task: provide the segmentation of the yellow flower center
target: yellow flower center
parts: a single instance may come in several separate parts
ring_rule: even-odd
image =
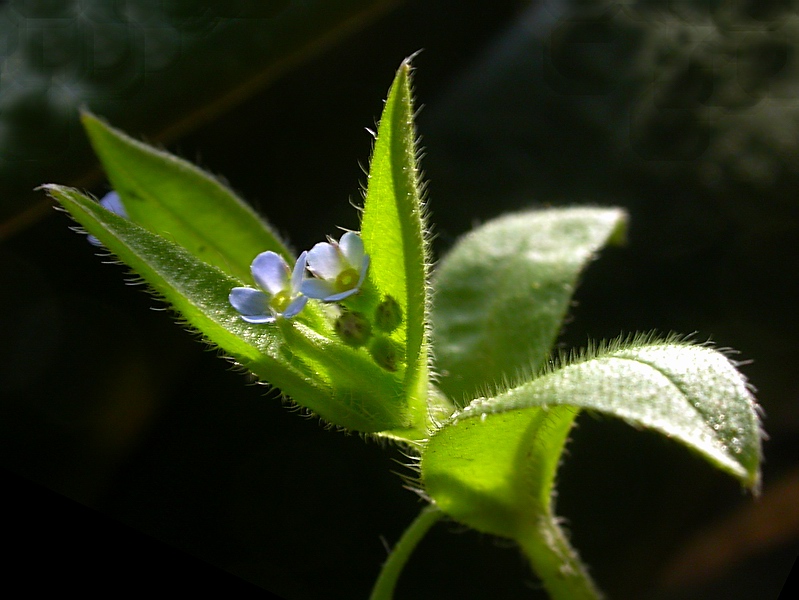
[[[291,297],[289,293],[285,291],[279,291],[270,301],[270,305],[275,311],[279,313],[283,313],[288,307],[291,302]]]
[[[359,280],[359,274],[354,268],[349,268],[341,271],[336,278],[335,283],[335,287],[338,292],[346,291],[355,288]]]

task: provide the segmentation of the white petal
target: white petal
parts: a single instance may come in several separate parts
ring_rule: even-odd
[[[359,280],[357,286],[357,290],[361,287],[365,278],[370,262],[370,257],[367,255],[363,255],[362,261],[360,267],[360,273]]]
[[[317,276],[326,279],[335,279],[344,267],[341,254],[338,248],[329,243],[323,242],[318,243],[308,252],[307,259],[308,268]]]
[[[279,292],[289,287],[289,268],[283,257],[272,251],[268,251],[260,254],[253,260],[251,267],[251,273],[257,285],[274,296]]]
[[[362,263],[364,256],[364,248],[363,241],[357,233],[351,232],[347,232],[340,239],[339,245],[344,256],[351,267],[358,268]]]
[[[276,321],[276,316],[269,314],[271,315],[262,315],[250,316],[242,315],[241,319],[245,321],[253,324],[257,324],[272,323]]]

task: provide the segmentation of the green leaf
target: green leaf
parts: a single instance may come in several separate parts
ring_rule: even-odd
[[[560,406],[546,409],[537,407],[500,413],[480,413],[479,417],[455,418],[445,425],[431,440],[422,453],[422,476],[426,492],[444,513],[479,531],[514,539],[531,560],[532,566],[553,598],[564,600],[592,599],[600,597],[590,578],[559,528],[551,511],[550,500],[555,474],[566,439],[578,411],[571,407]]]
[[[406,370],[404,380],[413,422],[424,430],[428,419],[426,401],[428,390],[427,361],[427,244],[424,213],[416,158],[414,118],[410,80],[410,63],[407,59],[400,67],[389,92],[380,121],[370,168],[362,218],[361,232],[366,252],[371,256],[370,280],[382,298],[390,295],[399,305],[403,320],[390,337],[404,348]]]
[[[651,429],[687,446],[719,469],[730,474],[751,489],[757,490],[760,478],[761,436],[757,407],[742,375],[724,355],[707,347],[691,345],[676,339],[654,342],[639,338],[595,350],[573,362],[490,398],[479,398],[457,413],[432,436],[422,453],[421,472],[425,491],[444,512],[477,530],[518,540],[550,592],[557,597],[595,597],[593,586],[553,518],[551,503],[554,478],[568,431],[579,409],[589,409],[619,418],[636,427]],[[561,571],[575,575],[563,579]]]
[[[175,308],[186,322],[260,378],[279,388],[298,404],[311,410],[330,423],[355,431],[372,432],[407,426],[400,385],[393,376],[373,363],[362,353],[326,336],[330,332],[321,327],[315,315],[304,311],[291,321],[280,319],[277,324],[255,325],[244,322],[230,304],[228,298],[230,290],[241,282],[189,253],[183,248],[115,214],[73,189],[53,185],[43,186],[88,232],[96,236],[105,247],[130,267],[162,297]]]
[[[459,521],[479,531],[514,539],[548,507],[553,478],[566,437],[578,411],[569,407],[546,409],[531,407],[524,410],[497,412],[489,410],[482,412],[468,411],[458,414],[433,435],[422,454],[422,477],[425,490],[442,510]]]
[[[136,223],[174,242],[202,261],[214,266],[244,282],[251,282],[250,264],[258,253],[269,250],[277,252],[290,260],[294,258],[280,241],[274,232],[255,212],[215,178],[188,162],[131,138],[89,113],[83,113],[82,121],[95,151],[100,159],[113,188],[118,192],[130,219]]]
[[[435,292],[432,312],[433,336],[441,389],[456,402],[463,404],[493,386],[518,377],[519,373],[535,373],[545,364],[566,314],[581,272],[605,244],[621,242],[626,222],[624,210],[612,208],[566,208],[533,211],[510,215],[491,221],[462,238],[440,263],[432,279]]]

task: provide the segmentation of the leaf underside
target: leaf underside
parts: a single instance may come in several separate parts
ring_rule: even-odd
[[[654,430],[690,448],[716,467],[738,479],[743,485],[756,490],[759,484],[762,435],[756,405],[744,379],[724,355],[708,347],[693,345],[674,339],[659,342],[639,338],[601,348],[576,361],[553,370],[491,398],[477,398],[433,434],[422,456],[422,479],[427,492],[443,510],[456,519],[485,532],[515,538],[534,527],[536,518],[549,513],[549,504],[556,468],[571,423],[579,410],[586,409],[617,417],[636,427]]]

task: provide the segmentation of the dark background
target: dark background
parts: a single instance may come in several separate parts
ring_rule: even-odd
[[[776,598],[799,548],[799,392],[794,367],[799,329],[796,288],[799,110],[797,106],[799,16],[793,1],[515,1],[295,2],[144,2],[0,1],[0,215],[0,340],[0,451],[12,494],[19,475],[180,550],[286,598],[366,598],[387,551],[424,504],[402,486],[408,460],[392,446],[325,429],[314,418],[304,418],[197,342],[143,288],[126,286],[127,270],[104,262],[32,188],[41,183],[72,183],[99,195],[106,191],[74,118],[80,104],[223,177],[300,249],[341,227],[357,228],[356,202],[382,102],[401,59],[419,50],[414,79],[438,256],[470,227],[512,209],[565,204],[622,205],[632,214],[628,246],[608,250],[588,269],[559,344],[567,348],[633,331],[682,332],[735,349],[764,409],[766,432],[763,496],[755,501],[730,480],[669,441],[607,419],[582,415],[562,466],[557,506],[598,582],[611,598]],[[543,598],[522,556],[508,544],[444,522],[424,539],[402,577],[397,598]],[[65,532],[34,512],[26,521],[38,546],[59,548]],[[162,551],[121,530],[114,553]],[[92,579],[103,566],[102,555],[88,554],[72,568]],[[24,565],[39,574],[53,568],[53,555],[40,551]],[[88,528],[104,530],[107,522],[88,519]],[[66,565],[77,559],[64,549]]]

